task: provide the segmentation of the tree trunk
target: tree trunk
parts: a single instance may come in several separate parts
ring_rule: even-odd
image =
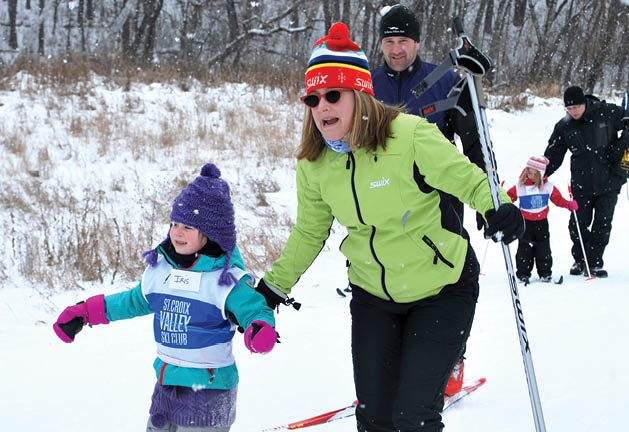
[[[514,4],[513,23],[514,27],[521,27],[524,23],[526,11],[526,4],[527,0],[515,0]]]
[[[85,35],[84,20],[85,0],[79,0],[78,4],[77,17],[77,23],[79,28],[81,44],[81,51],[85,53],[86,51],[86,42]]]
[[[14,50],[18,48],[17,31],[16,25],[17,21],[17,0],[8,0],[9,28],[10,26],[9,39],[9,47]]]
[[[38,48],[38,55],[42,58],[45,54],[45,25],[43,19],[39,25],[38,32],[37,44]],[[39,6],[40,14],[42,14],[45,9],[45,0],[39,0]]]
[[[141,2],[143,15],[139,26],[136,30],[133,46],[133,51],[137,53],[139,60],[143,63],[148,64],[152,63],[155,44],[156,24],[162,9],[163,4],[163,0],[142,0]]]

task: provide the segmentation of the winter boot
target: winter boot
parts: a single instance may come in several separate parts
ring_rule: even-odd
[[[607,271],[599,267],[596,267],[591,269],[592,276],[594,276],[600,278],[604,278],[608,277],[608,275]]]
[[[585,267],[584,263],[582,262],[574,262],[572,266],[569,271],[571,275],[580,275],[584,273]]]
[[[552,276],[550,275],[546,276],[541,276],[540,279],[541,282],[548,283],[552,281]]]
[[[464,365],[464,360],[462,360],[455,365],[453,369],[449,378],[445,392],[446,395],[452,395],[460,391],[461,391],[463,385]]]

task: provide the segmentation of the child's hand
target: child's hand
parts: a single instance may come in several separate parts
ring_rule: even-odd
[[[256,353],[265,354],[271,351],[276,343],[278,338],[278,335],[274,328],[267,323],[261,320],[254,320],[244,333],[244,341],[245,345],[251,352]]]
[[[99,324],[108,324],[109,322],[106,316],[104,300],[103,294],[89,298],[84,302],[80,302],[75,305],[67,307],[59,316],[57,320],[52,326],[57,336],[64,342],[69,343],[73,342],[75,337],[81,330],[84,324],[94,325]]]
[[[566,203],[566,208],[570,211],[577,211],[579,207],[577,201],[575,200],[571,200]]]

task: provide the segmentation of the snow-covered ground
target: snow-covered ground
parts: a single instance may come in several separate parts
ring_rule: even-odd
[[[155,352],[150,316],[82,330],[74,344],[65,344],[56,338],[51,327],[61,308],[98,293],[110,294],[129,287],[106,284],[79,291],[50,291],[45,287],[31,287],[15,277],[0,288],[0,325],[1,355],[0,416],[3,430],[28,432],[69,431],[144,431],[155,378],[151,367]],[[629,387],[629,375],[627,371],[629,320],[625,307],[629,302],[629,272],[624,254],[629,243],[629,231],[621,223],[627,220],[629,201],[625,185],[620,194],[610,243],[605,256],[609,278],[589,281],[567,274],[572,261],[567,228],[568,210],[551,207],[550,222],[555,276],[564,275],[563,285],[536,283],[518,286],[547,430],[555,432],[627,430],[625,389]],[[355,399],[350,354],[350,334],[349,299],[338,296],[334,289],[346,286],[344,261],[337,248],[344,232],[338,226],[323,252],[292,292],[303,305],[300,311],[283,307],[276,319],[282,343],[266,356],[249,354],[237,334],[236,356],[241,376],[237,418],[231,432],[255,432],[348,405]],[[466,220],[478,257],[482,262],[481,293],[467,352],[465,374],[467,378],[487,377],[486,385],[445,413],[446,432],[480,431],[527,432],[535,430],[501,246],[484,240],[475,227],[474,214],[470,211]],[[565,113],[559,99],[537,100],[532,111],[510,113],[490,109],[488,116],[501,179],[512,186],[529,156],[542,154],[554,123]],[[276,174],[285,180],[281,191],[268,195],[269,202],[295,208],[293,174],[289,168]],[[214,159],[228,179],[255,174],[256,165],[242,166],[248,158],[242,158],[237,169],[227,160]],[[313,428],[312,432],[356,430],[353,417]],[[568,159],[551,180],[567,195]],[[11,106],[12,92],[2,92],[4,110]],[[243,213],[243,204],[237,217],[252,223],[257,216]],[[250,122],[258,113],[241,112]],[[141,92],[126,97],[144,98]],[[509,247],[514,257],[516,245]]]

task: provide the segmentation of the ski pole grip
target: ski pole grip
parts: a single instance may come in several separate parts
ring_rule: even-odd
[[[454,30],[457,36],[459,36],[463,34],[464,33],[462,20],[461,19],[459,16],[455,16],[453,20],[453,24]]]

